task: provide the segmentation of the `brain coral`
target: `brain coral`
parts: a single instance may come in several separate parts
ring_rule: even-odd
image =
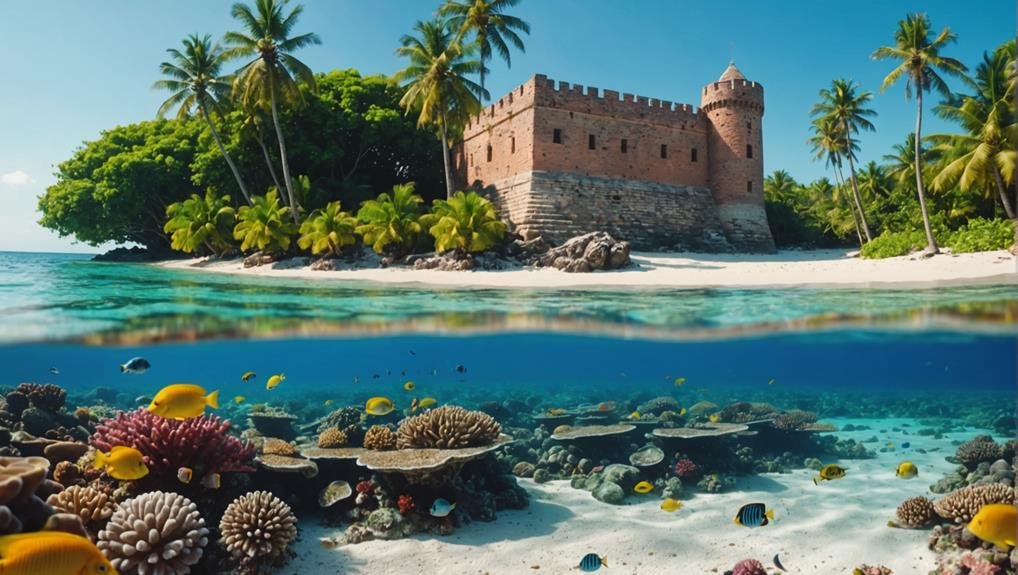
[[[376,425],[368,429],[365,435],[363,444],[366,449],[383,451],[386,450],[392,450],[397,448],[397,435],[386,426]]]
[[[996,484],[974,485],[962,488],[948,494],[934,503],[935,512],[945,519],[952,520],[957,523],[968,523],[983,505],[994,503],[1014,503],[1016,499],[1016,493],[1014,488],[1001,483]]]
[[[486,445],[496,441],[501,431],[501,426],[491,417],[483,412],[469,411],[457,406],[446,405],[406,419],[401,422],[397,432],[397,448],[457,448]]]
[[[934,521],[936,515],[933,502],[928,498],[921,496],[917,496],[908,499],[899,505],[896,511],[896,516],[900,525],[904,527],[922,527]]]
[[[346,433],[337,428],[333,427],[325,430],[320,433],[317,443],[319,448],[337,448],[346,445],[347,441]]]
[[[287,504],[267,491],[256,491],[238,497],[225,510],[220,525],[223,544],[232,555],[240,560],[242,568],[249,569],[256,563],[263,560],[270,561],[283,557],[287,547],[297,534],[296,518]]]
[[[179,494],[157,491],[144,494],[121,503],[111,517],[105,529],[99,532],[97,545],[121,574],[154,575],[186,575],[202,557],[207,540],[208,530],[194,503]]]

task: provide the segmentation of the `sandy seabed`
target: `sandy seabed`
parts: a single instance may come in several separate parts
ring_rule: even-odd
[[[636,265],[623,270],[573,274],[549,268],[522,268],[509,270],[464,272],[408,269],[404,267],[345,269],[330,271],[315,271],[306,266],[294,266],[292,261],[245,269],[241,260],[210,261],[206,259],[176,260],[155,264],[163,267],[266,277],[358,281],[394,284],[422,284],[456,287],[501,288],[656,287],[667,288],[816,286],[821,287],[899,287],[933,285],[987,283],[1018,284],[1018,258],[1005,251],[999,251],[952,255],[946,254],[926,259],[916,255],[878,260],[868,260],[850,256],[843,250],[816,250],[812,251],[782,251],[775,254],[713,254],[633,253],[632,260]]]
[[[955,451],[951,440],[969,440],[978,430],[946,434],[941,440],[914,435],[920,424],[909,419],[828,419],[840,427],[848,423],[871,426],[870,430],[839,432],[837,436],[859,440],[878,436],[879,442],[866,444],[875,451],[891,441],[896,449],[867,460],[823,461],[840,463],[848,469],[845,479],[813,485],[814,471],[802,469],[789,473],[739,477],[733,491],[719,494],[696,494],[683,499],[684,508],[671,514],[659,509],[659,493],[627,497],[628,505],[614,506],[596,502],[588,492],[571,488],[566,480],[537,485],[532,480],[519,480],[532,497],[527,510],[501,512],[496,522],[467,524],[448,537],[421,535],[398,541],[374,541],[328,549],[320,545],[319,538],[341,535],[343,529],[303,523],[295,559],[280,572],[298,574],[474,575],[554,574],[579,573],[575,566],[588,551],[608,556],[609,568],[600,570],[607,575],[721,574],[743,558],[757,558],[775,574],[771,560],[777,553],[790,574],[847,574],[862,563],[887,565],[897,575],[925,575],[935,568],[935,556],[927,547],[928,530],[894,529],[886,525],[903,499],[924,494],[935,499],[928,486],[955,467],[944,459]],[[752,502],[765,502],[777,516],[772,524],[754,529],[734,525],[732,519],[741,505]],[[911,460],[919,467],[919,477],[907,481],[895,477],[894,469],[902,460]],[[900,448],[902,442],[911,442],[909,449]]]

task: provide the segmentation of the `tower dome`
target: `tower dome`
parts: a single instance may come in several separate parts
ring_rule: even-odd
[[[718,81],[722,82],[734,80],[745,80],[746,78],[736,66],[733,60],[731,61],[721,76]]]

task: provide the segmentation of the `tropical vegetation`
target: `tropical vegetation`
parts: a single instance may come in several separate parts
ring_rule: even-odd
[[[391,194],[383,192],[376,199],[364,201],[356,216],[361,223],[355,231],[362,235],[364,243],[380,254],[389,251],[399,256],[416,247],[422,232],[420,221],[420,207],[423,202],[422,198],[415,193],[414,183],[393,185]]]
[[[458,191],[447,200],[436,200],[431,212],[421,217],[421,225],[427,229],[434,239],[434,247],[437,252],[453,251],[464,255],[489,249],[505,236],[506,226],[499,218],[495,208],[491,202],[474,191],[468,192]]]
[[[193,193],[189,199],[180,202],[176,202],[167,207],[166,214],[168,219],[163,230],[170,235],[172,248],[183,252],[201,255],[208,254],[220,256],[232,249],[234,244],[230,240],[236,220],[236,211],[231,205],[230,195],[220,196],[210,189],[203,197]]]
[[[338,200],[328,203],[324,208],[313,211],[301,224],[299,229],[300,235],[297,242],[301,249],[309,250],[313,255],[328,254],[335,256],[340,255],[341,248],[355,244],[357,240],[355,229],[357,225],[357,219],[341,209],[341,204]]]
[[[278,190],[270,190],[264,196],[253,196],[251,205],[241,207],[237,214],[238,221],[233,231],[233,238],[240,241],[240,250],[244,252],[256,250],[276,254],[287,252],[298,228],[290,222],[291,208],[280,203]]]

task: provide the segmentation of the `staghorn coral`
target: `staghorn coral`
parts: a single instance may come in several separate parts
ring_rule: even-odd
[[[729,573],[732,575],[767,575],[766,570],[760,562],[754,559],[745,559],[738,562]]]
[[[265,437],[262,443],[261,452],[264,454],[290,456],[299,456],[299,452],[293,444],[284,440],[272,437]]]
[[[108,494],[92,487],[74,485],[61,492],[49,496],[46,503],[61,511],[81,517],[82,523],[90,537],[94,542],[98,533],[103,529],[117,507]]]
[[[495,441],[501,432],[501,427],[493,418],[482,412],[470,411],[458,406],[445,405],[416,416],[410,417],[402,421],[397,432],[397,445],[398,449],[413,448],[458,448],[487,445]]]
[[[220,524],[221,542],[233,556],[239,560],[241,569],[249,571],[258,569],[258,563],[274,561],[285,557],[285,551],[297,533],[296,518],[288,505],[267,491],[256,491],[238,497],[226,508]]]
[[[191,467],[199,477],[210,473],[247,472],[254,471],[250,465],[254,452],[254,447],[228,434],[230,423],[210,414],[178,421],[159,417],[142,408],[128,413],[120,412],[115,418],[103,420],[97,427],[90,443],[97,448],[107,451],[116,445],[131,445],[141,451],[152,474],[158,477],[171,477],[175,480],[178,468]]]
[[[54,413],[59,411],[64,406],[66,399],[66,391],[57,385],[51,384],[21,383],[15,391],[25,395],[33,407]]]
[[[397,435],[392,430],[385,426],[378,425],[374,425],[365,433],[363,445],[366,449],[382,451],[389,450],[393,450],[397,448]]]
[[[1002,484],[985,484],[968,486],[950,493],[934,503],[934,509],[940,517],[959,523],[968,523],[983,505],[994,503],[1014,503],[1016,499],[1015,488]]]
[[[789,411],[781,413],[774,417],[773,424],[774,428],[785,431],[799,431],[807,429],[818,421],[815,413],[794,409]]]
[[[899,526],[912,528],[925,526],[936,520],[936,514],[933,502],[928,498],[921,496],[916,496],[906,500],[897,507],[896,514]]]
[[[156,491],[143,494],[118,505],[105,528],[99,532],[97,545],[121,574],[135,573],[139,575],[186,575],[202,557],[207,543],[208,530],[194,503],[179,494]]]
[[[345,446],[347,443],[347,434],[338,428],[332,427],[320,433],[317,442],[318,447],[323,448],[336,448]]]
[[[967,442],[960,445],[957,449],[955,455],[955,459],[960,463],[970,468],[975,468],[980,462],[993,462],[1002,457],[1002,448],[989,435],[980,435]]]

